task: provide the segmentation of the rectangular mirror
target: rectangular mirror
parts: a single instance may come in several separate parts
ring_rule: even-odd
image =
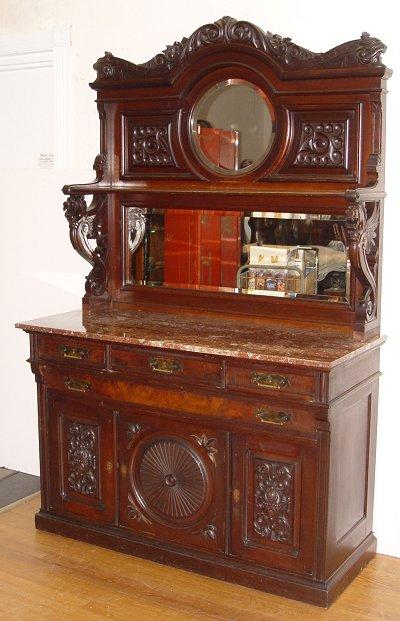
[[[123,229],[125,254],[124,277],[125,284],[209,291],[219,291],[248,295],[319,299],[347,303],[349,296],[350,266],[348,257],[344,216],[338,216],[246,211],[222,211],[175,209],[147,209],[124,207]],[[140,222],[136,217],[140,211]]]

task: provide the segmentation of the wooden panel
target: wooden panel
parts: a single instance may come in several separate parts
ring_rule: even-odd
[[[341,564],[372,531],[372,513],[376,435],[377,387],[377,379],[366,387],[360,387],[338,401],[332,409],[330,414],[331,440],[330,447],[328,521],[326,575],[331,575]]]
[[[290,178],[326,179],[358,180],[358,149],[356,141],[359,112],[357,104],[347,109],[341,104],[324,109],[323,104],[290,111],[290,122],[293,133],[292,144],[280,174],[290,175]]]
[[[226,440],[224,433],[206,427],[200,422],[193,424],[176,420],[164,420],[157,414],[147,415],[139,409],[134,409],[128,413],[124,412],[119,417],[120,480],[121,486],[119,515],[121,525],[154,538],[183,543],[191,547],[223,550],[225,546],[226,460],[225,450]]]
[[[65,361],[74,366],[80,366],[81,365],[93,367],[105,367],[105,345],[100,342],[90,341],[86,339],[76,339],[67,337],[47,336],[40,335],[38,341],[38,358],[45,360]]]
[[[360,356],[341,365],[333,368],[329,375],[329,384],[328,393],[326,397],[329,401],[341,395],[355,386],[364,380],[379,372],[380,350],[378,347],[377,349]]]
[[[122,179],[142,178],[150,176],[169,176],[173,173],[177,176],[185,174],[185,171],[176,160],[172,146],[171,133],[172,124],[176,121],[176,116],[173,112],[166,114],[157,111],[139,112],[136,108],[135,111],[128,110],[123,112],[121,117],[122,123]]]
[[[51,494],[50,508],[56,512],[69,513],[102,522],[111,522],[114,518],[114,497],[115,493],[114,482],[113,429],[112,413],[95,402],[61,399],[50,397],[48,405],[50,469],[49,473]]]
[[[226,366],[226,383],[227,387],[233,390],[248,391],[256,393],[267,397],[280,394],[289,394],[299,396],[306,400],[316,400],[317,390],[318,373],[293,373],[290,369],[263,365],[245,366],[238,363],[232,363],[228,362]]]
[[[111,345],[111,352],[110,357],[112,369],[140,375],[149,375],[158,380],[166,383],[180,381],[190,381],[196,384],[220,386],[222,382],[221,362],[200,356],[187,356],[161,350],[139,349],[115,345]]]
[[[44,372],[44,381],[49,388],[97,398],[107,398],[123,402],[175,411],[183,418],[187,415],[224,419],[224,424],[241,423],[253,426],[260,430],[271,429],[284,432],[314,433],[325,417],[323,409],[311,410],[288,403],[278,405],[271,400],[252,399],[242,400],[223,392],[219,395],[210,395],[195,392],[195,387],[184,391],[178,387],[165,387],[155,384],[133,382],[85,373],[67,375],[60,370],[48,369]],[[73,380],[73,385],[66,383],[66,379]],[[83,387],[75,392],[75,387]]]
[[[285,444],[279,442],[273,436],[260,438],[248,436],[235,437],[233,447],[233,525],[232,548],[234,553],[244,559],[253,560],[260,564],[312,575],[315,570],[315,547],[317,501],[316,497],[317,455],[313,447],[292,439]]]

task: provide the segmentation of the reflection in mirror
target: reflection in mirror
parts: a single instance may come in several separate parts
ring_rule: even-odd
[[[265,157],[271,148],[275,132],[275,124],[266,96],[258,87],[244,80],[231,79],[218,83],[206,92],[194,108],[191,119],[191,130],[193,143],[198,154],[204,163],[210,168],[225,174],[233,174],[238,171],[248,171],[256,167]]]
[[[311,296],[335,302],[346,302],[349,298],[350,266],[348,257],[344,219],[338,216],[263,212],[193,210],[181,209],[142,209],[126,206],[124,220],[125,284],[192,289],[297,298]]]

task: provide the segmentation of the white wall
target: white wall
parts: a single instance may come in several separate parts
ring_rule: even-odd
[[[91,166],[98,149],[98,120],[94,102],[95,94],[86,84],[95,78],[91,65],[106,50],[136,62],[145,61],[171,43],[188,35],[198,26],[227,14],[254,22],[267,30],[291,37],[295,42],[315,51],[328,49],[344,41],[357,38],[363,30],[381,38],[389,46],[384,62],[396,71],[389,83],[387,130],[387,201],[386,208],[383,307],[383,331],[389,336],[383,351],[376,487],[375,526],[380,552],[400,556],[400,519],[397,452],[400,433],[400,409],[396,393],[400,347],[400,327],[397,318],[400,297],[398,291],[398,220],[396,187],[399,174],[398,144],[400,133],[400,42],[396,4],[390,0],[380,2],[337,0],[329,9],[318,0],[289,1],[273,0],[255,0],[247,4],[237,0],[205,0],[201,2],[114,0],[111,4],[105,0],[3,0],[0,4],[0,35],[5,34],[51,30],[55,26],[72,25],[72,170],[65,171],[30,169],[0,171],[1,245],[1,327],[2,361],[1,370],[0,464],[33,473],[38,473],[36,430],[35,386],[27,364],[22,361],[28,354],[27,336],[12,329],[15,321],[78,308],[88,267],[69,246],[66,221],[62,215],[61,185],[92,179]]]

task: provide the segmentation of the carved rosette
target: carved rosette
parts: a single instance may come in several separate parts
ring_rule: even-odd
[[[94,85],[100,82],[112,80],[122,82],[126,80],[167,74],[190,56],[210,46],[225,44],[245,46],[259,50],[272,58],[280,67],[289,69],[334,68],[354,67],[369,65],[382,67],[381,56],[387,47],[378,39],[371,36],[367,33],[362,33],[360,39],[347,42],[323,53],[315,53],[295,44],[289,38],[266,32],[247,21],[238,21],[231,17],[225,16],[214,23],[210,23],[200,27],[189,37],[167,46],[165,50],[147,62],[137,65],[116,57],[108,52],[94,64],[94,68],[97,72],[97,79]]]
[[[206,471],[200,458],[189,445],[176,439],[165,439],[154,440],[142,453],[138,467],[138,478],[140,486],[140,497],[149,511],[163,521],[175,525],[184,524],[191,521],[205,506],[208,493],[208,481]]]
[[[294,470],[294,465],[258,459],[255,463],[254,506],[254,530],[260,537],[276,542],[291,543],[293,538]]]
[[[97,468],[97,435],[94,427],[77,423],[71,423],[68,429],[68,485],[74,491],[86,495],[95,495],[97,490],[97,480],[96,476]]]
[[[70,195],[64,205],[64,211],[69,224],[71,242],[75,250],[86,260],[92,265],[92,269],[86,279],[85,289],[87,294],[98,296],[102,295],[106,291],[107,283],[107,267],[106,263],[108,250],[105,217],[106,219],[105,198],[103,195],[94,195],[93,202],[89,210],[83,196],[79,195]],[[95,240],[95,247],[90,244],[89,240]]]
[[[132,134],[132,164],[138,166],[170,166],[174,164],[169,142],[168,130],[168,126],[135,126],[131,128]]]
[[[372,320],[376,317],[377,309],[377,284],[376,280],[377,260],[377,247],[376,243],[377,231],[379,224],[379,203],[375,204],[372,214],[368,217],[367,209],[365,203],[351,203],[347,209],[346,214],[346,227],[349,250],[349,257],[357,278],[363,286],[363,292],[358,302],[357,310],[359,315],[368,322]]]
[[[344,122],[302,122],[301,135],[299,144],[294,161],[294,166],[315,167],[343,167],[345,162],[346,136],[346,128]]]

